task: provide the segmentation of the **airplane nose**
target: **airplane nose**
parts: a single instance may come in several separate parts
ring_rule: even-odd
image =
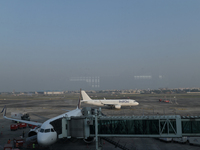
[[[51,133],[40,133],[40,131],[37,135],[37,141],[39,145],[44,146],[48,146],[56,142],[57,138],[55,137],[57,136],[54,131],[54,133],[49,132]]]
[[[46,140],[44,136],[40,133],[38,133],[37,138],[38,144],[42,146],[46,146]]]
[[[42,146],[48,146],[50,144],[48,138],[47,140],[48,135],[47,137],[44,133],[38,133],[37,138],[38,144]]]
[[[136,105],[139,105],[138,101],[137,103],[136,101]]]

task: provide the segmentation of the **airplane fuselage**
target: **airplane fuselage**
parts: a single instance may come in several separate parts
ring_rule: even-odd
[[[105,99],[105,98],[101,100],[99,99],[100,100],[91,99],[83,89],[81,92],[81,94],[83,99],[82,102],[89,104],[95,105],[98,106],[109,106],[113,108],[113,107],[117,109],[120,109],[122,105],[123,106],[136,106],[140,104],[134,100],[130,99]]]
[[[94,105],[98,106],[113,105],[129,106],[135,106],[139,104],[139,103],[134,100],[128,99],[117,99],[111,100],[108,99],[104,100],[83,100],[84,103],[85,101],[85,103]]]
[[[52,125],[51,122],[55,121],[64,117],[77,116],[81,116],[82,114],[80,109],[77,109],[73,110],[69,112],[62,114],[56,117],[50,119],[44,122],[41,126],[39,131],[37,135],[37,140],[40,145],[44,146],[48,146],[56,142],[58,138],[58,135],[56,131]],[[60,128],[62,128],[61,126]]]

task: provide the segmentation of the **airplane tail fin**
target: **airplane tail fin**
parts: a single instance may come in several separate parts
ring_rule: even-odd
[[[81,88],[80,91],[79,100],[77,105],[77,109],[80,109],[81,107]]]
[[[6,116],[6,105],[4,106],[3,110],[0,112],[3,113],[3,116]],[[4,111],[5,110],[5,111]],[[4,113],[3,112],[4,112]]]
[[[83,100],[92,100],[86,93],[83,89],[81,92],[81,93]]]

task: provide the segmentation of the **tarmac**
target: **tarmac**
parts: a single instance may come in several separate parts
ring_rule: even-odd
[[[108,116],[129,116],[136,115],[134,116],[149,115],[165,115],[200,116],[200,98],[196,97],[182,98],[177,100],[171,100],[170,103],[160,102],[158,101],[158,97],[150,96],[152,97],[142,96],[135,99],[139,104],[138,106],[130,107],[123,107],[119,110],[115,109],[111,109],[107,107],[101,107],[103,113]],[[7,117],[10,117],[11,112],[28,112],[31,118],[31,121],[43,122],[49,118],[54,117],[58,115],[66,112],[66,110],[72,110],[76,108],[77,102],[79,100],[67,100],[65,99],[55,100],[0,100],[0,108],[3,109],[4,105],[7,105]],[[117,142],[131,150],[175,150],[179,149],[184,150],[195,150],[200,149],[200,147],[194,145],[174,143],[166,143],[154,138],[113,138],[111,139]],[[2,113],[0,116],[0,150],[3,150],[4,145],[7,143],[8,139],[14,140],[13,139],[22,135],[23,131],[25,132],[25,139],[31,128],[22,129],[18,129],[17,131],[10,131],[10,125],[14,123],[9,120],[4,119]],[[95,142],[90,144],[86,144],[83,140],[72,139],[68,140],[61,140],[46,149],[57,150],[66,150],[64,149],[77,150],[79,149],[84,150],[94,150],[96,147]],[[102,150],[109,150],[114,149],[118,150],[120,148],[115,148],[115,146],[103,140],[103,145]],[[82,104],[82,107],[88,107],[99,108],[91,105]],[[22,149],[27,149],[26,147]]]

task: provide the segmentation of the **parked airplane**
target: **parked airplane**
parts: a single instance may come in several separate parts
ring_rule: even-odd
[[[32,128],[28,134],[28,137],[32,137],[33,136],[37,137],[37,141],[39,145],[46,146],[48,146],[56,142],[58,138],[58,135],[62,133],[62,118],[66,116],[70,117],[71,116],[81,116],[82,114],[80,107],[80,97],[76,109],[60,115],[56,117],[49,119],[43,123],[39,123],[31,121],[28,121],[16,119],[6,117],[6,107],[5,105],[1,113],[4,112],[3,117],[6,119],[20,122],[30,124],[35,125],[38,127],[34,129],[33,130]],[[95,140],[93,139],[84,139],[85,142],[88,143],[91,141],[92,142]]]
[[[135,106],[140,104],[134,100],[130,99],[111,99],[107,100],[109,99],[106,100],[105,98],[101,100],[93,100],[88,96],[84,90],[81,91],[81,92],[83,100],[80,102],[83,102],[89,104],[100,106],[108,106],[113,107],[117,109],[120,109],[122,105],[123,106]]]

